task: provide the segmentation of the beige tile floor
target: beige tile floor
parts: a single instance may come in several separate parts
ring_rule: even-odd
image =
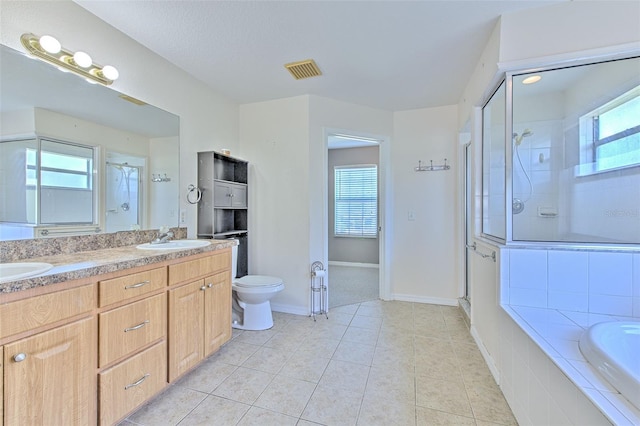
[[[274,313],[274,328],[264,331],[234,331],[233,338],[218,352],[126,419],[121,425],[317,425],[516,425],[516,421],[473,340],[458,308],[416,303],[371,301],[332,309],[328,320],[318,316],[316,323],[310,317]]]

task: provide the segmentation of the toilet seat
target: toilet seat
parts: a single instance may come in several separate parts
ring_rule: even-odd
[[[277,277],[260,275],[249,275],[233,280],[233,285],[237,286],[237,287],[250,289],[254,288],[268,288],[277,287],[283,284],[282,279]]]

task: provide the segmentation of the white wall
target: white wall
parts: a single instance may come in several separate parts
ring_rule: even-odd
[[[309,128],[308,96],[301,96],[273,101],[242,105],[240,109],[240,131],[241,147],[238,157],[249,161],[249,273],[282,277],[286,289],[272,299],[273,306],[289,312],[307,313],[309,277],[308,269],[310,224],[309,213]]]
[[[395,212],[393,225],[394,237],[392,248],[394,259],[392,276],[393,290],[396,299],[449,304],[457,304],[458,293],[457,240],[458,209],[457,156],[456,151],[457,139],[457,106],[442,107],[398,112],[394,113],[394,135],[392,151],[394,200],[393,205]],[[433,159],[433,165],[442,164],[445,158],[452,168],[447,171],[425,172],[414,172],[419,160],[428,166]],[[409,220],[409,211],[415,213],[415,220]]]
[[[188,74],[99,19],[71,1],[39,2],[4,2],[0,2],[0,43],[24,52],[19,40],[23,33],[31,32],[38,35],[49,34],[56,36],[65,48],[88,51],[99,63],[110,63],[118,68],[121,77],[110,87],[172,113],[180,116],[180,207],[186,211],[186,223],[190,237],[196,237],[196,206],[187,203],[184,196],[188,183],[197,183],[197,152],[225,148],[238,149],[238,106],[221,96]]]

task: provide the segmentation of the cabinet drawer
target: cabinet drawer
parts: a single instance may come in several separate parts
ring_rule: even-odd
[[[206,257],[180,263],[169,266],[169,285],[195,279],[230,268],[231,264],[231,254],[230,249],[226,249],[225,251]]]
[[[114,303],[145,294],[167,286],[167,269],[164,267],[112,279],[101,281],[99,283],[99,300],[100,308]]]
[[[94,308],[95,300],[94,284],[89,285],[30,298],[0,305],[0,338],[2,338],[50,324],[90,311]]]
[[[99,374],[99,399],[100,425],[112,425],[166,386],[167,369],[166,342],[163,340],[150,348]]]
[[[166,292],[104,313],[99,314],[99,365],[102,367],[166,335]]]

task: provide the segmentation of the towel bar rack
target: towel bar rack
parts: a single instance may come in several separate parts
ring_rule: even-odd
[[[477,254],[483,258],[491,258],[495,263],[496,261],[496,252],[492,250],[491,254],[486,254],[479,251],[476,243],[470,244],[472,245],[466,244],[466,248],[472,250]]]

